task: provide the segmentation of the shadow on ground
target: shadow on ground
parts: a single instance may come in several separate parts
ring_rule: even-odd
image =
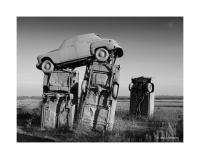
[[[17,142],[183,142],[183,120],[181,115],[177,120],[172,120],[152,119],[148,119],[144,118],[140,119],[136,119],[135,117],[130,117],[127,113],[127,111],[116,111],[115,121],[114,128],[112,132],[97,131],[91,131],[90,128],[80,124],[75,126],[73,132],[66,129],[58,129],[40,130],[40,108],[35,108],[31,111],[25,111],[21,108],[18,108],[17,113],[17,128],[18,126],[17,135]]]

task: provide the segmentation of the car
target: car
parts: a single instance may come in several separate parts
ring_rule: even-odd
[[[96,58],[97,58],[101,61],[103,61],[107,60],[112,52],[114,52],[115,57],[119,57],[123,56],[123,51],[122,49],[116,41],[111,39],[105,39],[94,33],[89,33],[91,34],[85,34],[76,36],[68,40],[64,40],[60,47],[57,49],[41,55],[37,57],[37,59],[38,63],[37,63],[36,67],[41,70],[45,73],[49,73],[55,70],[58,70],[64,68],[73,68],[86,65],[89,61],[91,61]]]
[[[115,57],[116,56],[112,55],[111,56],[108,60],[104,61],[100,60],[102,59],[97,58],[93,61],[90,62],[86,67],[85,75],[81,87],[80,105],[79,106],[80,110],[79,115],[79,123],[83,124],[92,128],[92,130],[95,130],[112,131],[114,123],[115,113],[116,107],[119,88],[120,65],[115,65]]]
[[[139,117],[145,116],[150,118],[153,117],[154,109],[154,85],[151,77],[147,77],[141,76],[142,77],[133,78],[132,76],[131,81],[130,85],[129,83],[130,99],[130,112],[129,110],[130,115],[136,115],[134,116],[141,118]]]
[[[62,70],[58,71],[54,71],[48,74],[44,74],[43,87],[43,97],[41,109],[41,127],[42,129],[49,128],[60,128],[65,127],[71,129],[73,129],[74,119],[76,119],[77,112],[78,106],[78,72],[69,70]]]

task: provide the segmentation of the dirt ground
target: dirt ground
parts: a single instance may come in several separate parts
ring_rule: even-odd
[[[75,125],[74,130],[70,131],[66,129],[48,130],[41,130],[40,127],[40,98],[27,98],[17,98],[17,142],[183,142],[183,99],[160,99],[155,101],[155,110],[154,117],[151,119],[144,118],[140,119],[136,119],[135,117],[129,116],[128,112],[129,110],[129,100],[125,99],[120,99],[117,104],[114,127],[112,132],[92,131],[88,128],[80,124],[79,125]]]

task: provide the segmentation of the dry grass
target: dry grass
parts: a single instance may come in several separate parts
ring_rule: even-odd
[[[18,135],[18,141],[30,141],[34,142],[35,141],[46,142],[50,141],[69,142],[159,142],[157,141],[165,142],[179,142],[183,141],[183,108],[179,106],[183,105],[183,103],[179,101],[172,102],[168,100],[169,101],[161,101],[154,103],[156,104],[154,118],[150,120],[145,118],[139,120],[129,116],[128,114],[129,106],[129,102],[122,100],[117,103],[117,107],[114,127],[112,132],[101,132],[103,131],[96,132],[92,131],[86,127],[80,124],[76,126],[74,130],[70,131],[65,129],[49,130],[41,131],[40,128],[40,108],[39,110],[40,100],[38,99],[32,99],[18,99],[17,104],[18,112],[17,116],[18,118],[17,122],[18,126],[18,133],[20,131],[24,133],[23,135]],[[36,140],[36,136],[41,138]],[[25,136],[25,135],[29,134],[29,137]]]

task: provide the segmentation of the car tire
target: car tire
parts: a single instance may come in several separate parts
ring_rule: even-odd
[[[107,50],[104,48],[100,48],[96,50],[95,55],[96,59],[101,62],[103,62],[107,60],[109,56],[109,54],[108,50]]]
[[[87,81],[88,80],[83,80],[81,87],[82,92],[85,93],[86,93]]]
[[[116,99],[118,95],[119,87],[119,85],[118,84],[114,84],[113,86],[113,90],[112,93],[113,91],[112,95],[113,93],[113,98]]]
[[[131,82],[129,85],[129,91],[131,91],[134,86],[133,82],[132,84]]]
[[[147,83],[146,88],[148,93],[152,93],[154,90],[154,84],[152,83]]]
[[[54,69],[54,65],[50,60],[47,60],[43,61],[43,62],[41,66],[42,71],[45,73],[51,73]]]

